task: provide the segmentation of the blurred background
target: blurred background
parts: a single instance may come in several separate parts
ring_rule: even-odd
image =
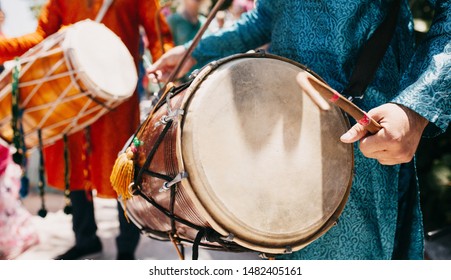
[[[417,168],[424,222],[426,238],[426,256],[432,258],[447,259],[451,259],[451,130],[449,127],[446,133],[434,138],[423,138],[420,143],[417,153]],[[429,29],[434,13],[434,11],[427,0],[409,0],[411,7],[414,19],[417,43],[424,39],[426,33]]]

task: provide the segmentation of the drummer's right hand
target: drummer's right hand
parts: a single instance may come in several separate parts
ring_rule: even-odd
[[[155,77],[162,82],[167,82],[172,74],[175,70],[178,64],[182,59],[186,52],[185,46],[177,46],[168,51],[164,55],[148,68],[147,67],[146,71],[150,79],[155,79]],[[196,60],[190,56],[189,56],[180,70],[176,78],[180,78],[187,74],[190,69],[196,64]]]

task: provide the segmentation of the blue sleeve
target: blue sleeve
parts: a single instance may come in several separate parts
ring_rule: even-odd
[[[435,3],[435,15],[430,29],[426,37],[417,48],[408,68],[401,80],[401,92],[392,102],[406,106],[424,117],[430,122],[425,132],[425,136],[433,136],[446,130],[451,120],[451,11],[451,1],[447,0],[437,0]]]
[[[201,40],[193,52],[192,56],[196,59],[199,65],[203,65],[214,60],[238,53],[246,52],[264,45],[270,41],[272,25],[271,2],[270,0],[258,0],[256,6],[256,8],[243,15],[240,20],[231,27],[205,37]]]

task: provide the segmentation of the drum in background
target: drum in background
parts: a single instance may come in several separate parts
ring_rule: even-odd
[[[328,111],[321,111],[300,88],[296,82],[296,75],[302,70],[314,75],[306,67],[284,58],[266,54],[241,54],[215,62],[202,69],[190,85],[176,89],[172,96],[149,116],[137,133],[135,142],[144,142],[138,148],[134,147],[135,175],[134,185],[143,193],[126,201],[126,211],[131,220],[145,233],[157,239],[174,239],[193,245],[201,228],[217,237],[202,239],[202,247],[222,250],[249,250],[272,254],[283,254],[301,249],[322,235],[335,224],[345,205],[350,189],[353,172],[353,146],[339,141],[339,137],[350,128],[348,120],[339,108],[334,106]],[[167,213],[175,215],[177,219],[169,218]],[[148,201],[156,203],[159,209]]]
[[[85,20],[70,26],[49,37],[21,57],[15,62],[11,62],[9,69],[4,71],[0,77],[0,136],[8,142],[12,142],[13,132],[11,125],[12,112],[11,107],[12,72],[15,64],[20,66],[19,90],[20,94],[20,101],[19,106],[22,111],[22,121],[25,144],[29,149],[38,145],[38,130],[41,130],[43,145],[50,144],[64,136],[80,130],[94,122],[100,117],[123,102],[133,94],[137,84],[137,72],[133,58],[119,37],[104,25],[89,20]]]

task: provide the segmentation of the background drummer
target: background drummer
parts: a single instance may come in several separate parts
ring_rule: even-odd
[[[102,251],[102,245],[99,238],[96,234],[97,228],[94,215],[94,207],[92,197],[92,190],[96,189],[98,197],[111,198],[116,198],[116,194],[110,184],[110,174],[118,153],[139,124],[139,104],[138,95],[134,94],[132,98],[122,104],[114,110],[102,117],[90,127],[88,134],[84,131],[70,135],[69,142],[71,171],[70,183],[73,220],[73,229],[75,233],[75,246],[56,258],[61,259],[80,259]],[[173,46],[172,36],[164,17],[158,13],[160,3],[156,0],[115,0],[108,9],[102,22],[120,37],[138,64],[140,59],[139,44],[140,37],[139,26],[143,27],[149,42],[148,47],[152,57],[157,60],[164,52]],[[0,64],[22,54],[61,28],[86,19],[95,19],[104,1],[100,0],[82,0],[78,1],[62,0],[48,0],[41,11],[36,32],[15,38],[0,39]],[[118,204],[119,209],[120,233],[116,240],[118,252],[117,259],[133,259],[135,250],[139,241],[139,231],[132,223],[128,223],[125,219],[121,208]],[[64,174],[60,171],[64,165],[63,148],[63,143],[60,141],[45,150],[47,177],[49,185],[64,189]],[[160,22],[161,33],[156,29],[156,16]],[[159,35],[161,34],[163,45],[160,44]],[[84,136],[89,135],[89,140]]]

